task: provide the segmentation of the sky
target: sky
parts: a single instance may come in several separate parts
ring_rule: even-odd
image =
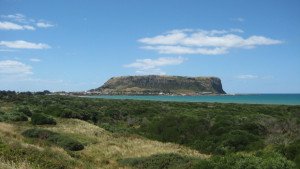
[[[214,0],[205,1],[201,0],[131,0],[123,1],[111,0],[107,1],[101,0],[86,1],[80,0],[69,1],[65,0],[0,0],[0,90],[33,91],[47,90],[54,91],[83,91],[99,87],[110,78],[114,76],[159,74],[161,75],[198,76],[215,76],[221,78],[224,90],[228,93],[300,93],[300,1],[296,0],[228,0],[224,1]]]

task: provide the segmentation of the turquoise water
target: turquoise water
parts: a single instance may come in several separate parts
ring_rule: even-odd
[[[125,99],[142,100],[163,101],[189,102],[208,102],[229,103],[237,103],[258,104],[275,104],[296,105],[300,105],[300,94],[249,94],[245,95],[228,95],[206,96],[132,96],[116,95],[110,96],[106,95],[96,96],[85,96],[83,97],[94,98],[115,99]]]

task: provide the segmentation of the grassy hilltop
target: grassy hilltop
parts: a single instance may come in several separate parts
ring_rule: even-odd
[[[13,92],[0,92],[0,168],[129,168],[157,168],[220,169],[242,169],[246,168],[261,169],[287,169],[300,167],[300,106],[268,105],[228,104],[208,103],[190,103],[120,100],[93,99],[64,96],[56,96],[26,93],[17,94]]]

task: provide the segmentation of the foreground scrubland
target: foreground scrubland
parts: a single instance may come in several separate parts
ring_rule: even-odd
[[[75,97],[46,95],[42,93],[33,94],[29,93],[0,92],[0,168],[134,168],[157,168],[224,169],[265,169],[269,168],[278,169],[300,168],[300,106],[268,105],[228,104],[210,103],[185,103],[121,100],[114,100],[94,99]]]

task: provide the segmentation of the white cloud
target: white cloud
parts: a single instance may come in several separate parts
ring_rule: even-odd
[[[238,18],[233,18],[229,19],[232,21],[243,22],[245,21],[245,19],[241,17],[236,17]]]
[[[37,25],[36,26],[41,28],[45,28],[51,27],[55,26],[51,24],[46,22],[39,22],[35,24]]]
[[[1,19],[2,18],[14,21],[21,23],[27,23],[34,22],[34,20],[32,19],[28,19],[25,15],[21,14],[11,14],[9,15],[1,15]]]
[[[154,50],[159,52],[157,53],[164,54],[195,54],[212,55],[223,54],[227,53],[227,49],[225,48],[197,48],[181,46],[144,46],[141,48],[149,50]]]
[[[243,33],[245,32],[241,29],[233,28],[234,29],[230,29],[230,32]]]
[[[37,58],[30,58],[29,60],[32,62],[40,62],[41,60]]]
[[[18,41],[0,41],[0,46],[6,47],[7,48],[24,49],[45,49],[50,48],[50,46],[46,44],[42,43],[34,43],[21,40],[16,40]]]
[[[1,22],[0,20],[0,30],[35,30],[35,28],[31,26],[27,25],[21,25],[10,22]]]
[[[159,68],[155,69],[151,69],[141,70],[136,70],[135,73],[141,75],[166,75],[166,72],[162,70]]]
[[[153,37],[148,37],[137,40],[146,46],[142,46],[143,49],[154,50],[160,53],[165,54],[193,54],[214,55],[228,53],[230,49],[235,48],[243,48],[250,49],[260,45],[273,45],[282,43],[282,41],[269,38],[262,36],[258,36],[254,35],[247,38],[244,38],[236,33],[243,33],[243,30],[239,29],[221,30],[200,30],[185,29],[181,30],[176,30],[168,31],[167,33]]]
[[[0,30],[35,30],[36,27],[41,28],[46,28],[53,27],[54,25],[47,21],[43,20],[35,21],[37,20],[29,18],[22,14],[14,14],[10,15],[1,15],[1,18],[9,21],[5,21],[1,22],[0,20]]]
[[[186,59],[182,57],[161,57],[157,59],[138,59],[134,62],[130,64],[126,65],[124,65],[124,67],[131,68],[135,68],[137,74],[166,74],[165,72],[161,70],[161,67],[166,66],[174,65],[178,65],[184,62]]]
[[[247,74],[243,75],[240,75],[236,76],[236,78],[241,79],[255,79],[260,78],[256,75]]]
[[[243,74],[235,76],[236,79],[247,80],[255,80],[253,79],[265,80],[274,79],[274,76],[270,75],[263,75],[265,76],[261,75],[261,76],[250,74]]]
[[[3,60],[1,61],[0,62],[0,75],[3,76],[24,76],[28,75],[33,74],[31,66],[25,64],[21,62],[12,60]]]
[[[23,25],[23,28],[29,30],[34,30],[36,29],[32,26],[28,25]]]

